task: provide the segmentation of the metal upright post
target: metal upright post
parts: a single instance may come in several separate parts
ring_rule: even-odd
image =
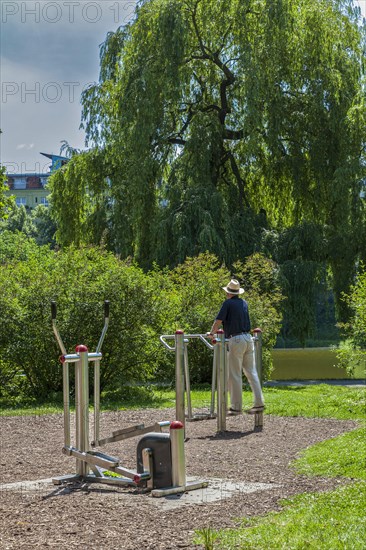
[[[62,364],[63,374],[63,399],[64,415],[63,413],[64,419],[64,446],[69,447],[71,442],[70,431],[70,406],[69,373],[69,363],[64,360],[64,354],[60,359]]]
[[[187,417],[189,421],[193,418],[192,411],[191,398],[190,377],[188,359],[188,344],[189,340],[185,338],[184,341],[184,371],[185,389],[187,405]]]
[[[216,389],[217,367],[217,346],[214,346],[213,353],[213,366],[212,373],[211,394],[210,416],[213,417],[215,413],[215,397]]]
[[[257,328],[253,330],[254,336],[255,358],[255,364],[258,376],[261,386],[262,388],[263,383],[262,360],[262,330],[259,328]]]
[[[184,425],[179,421],[173,421],[170,426],[171,449],[172,471],[172,483],[173,487],[186,487],[185,457],[184,442]]]
[[[75,390],[76,402],[75,406],[76,410],[76,443],[77,449],[81,452],[85,452],[89,451],[89,392],[88,369],[88,348],[84,345],[78,345],[76,348],[76,353],[78,353],[80,358],[76,363],[75,372]],[[76,460],[77,474],[84,476],[88,474],[88,468],[87,463],[81,460]]]
[[[69,378],[69,362],[62,360],[63,370],[63,397],[64,419],[64,445],[68,447],[70,446],[70,401]],[[66,355],[66,349],[56,325],[57,306],[55,301],[51,301],[51,308],[52,326],[55,336],[60,348],[63,355]]]
[[[254,335],[255,359],[255,365],[260,383],[261,387],[263,386],[263,379],[262,356],[262,331],[259,327],[253,330]],[[256,430],[262,430],[263,426],[263,411],[255,413],[254,424]]]
[[[94,366],[94,445],[98,446],[100,437],[100,360],[96,360]]]
[[[175,379],[176,401],[176,420],[181,422],[185,425],[185,415],[184,392],[184,349],[185,345],[184,340],[184,331],[178,329],[175,334]]]
[[[217,344],[218,348],[217,355],[217,431],[222,432],[226,430],[227,395],[227,372],[226,349],[224,331],[221,329],[217,331]]]
[[[100,361],[99,359],[95,361],[94,370],[94,445],[98,445],[99,440],[100,436]],[[101,336],[96,349],[96,353],[100,353],[101,348],[108,328],[109,320],[109,307],[110,303],[107,299],[104,303],[104,325]]]

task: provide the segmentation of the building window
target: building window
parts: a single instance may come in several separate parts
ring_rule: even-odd
[[[16,197],[16,205],[19,206],[24,205],[25,207],[26,203],[26,197]]]
[[[43,206],[48,206],[49,204],[47,198],[48,197],[41,197],[40,200],[40,204],[45,205]]]
[[[26,178],[24,177],[14,177],[14,189],[26,189]]]

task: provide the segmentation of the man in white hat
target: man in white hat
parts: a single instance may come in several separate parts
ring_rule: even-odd
[[[225,338],[228,339],[228,388],[231,402],[230,409],[230,414],[240,414],[242,411],[242,371],[244,371],[252,390],[254,397],[254,403],[253,407],[245,412],[253,414],[264,410],[264,401],[260,383],[254,361],[254,344],[250,332],[251,327],[247,301],[238,297],[245,292],[236,279],[232,279],[226,287],[222,287],[226,294],[227,298],[223,303],[219,312],[213,324],[209,335],[213,336],[222,325],[225,333]]]

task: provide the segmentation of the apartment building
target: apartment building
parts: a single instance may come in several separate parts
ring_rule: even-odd
[[[20,206],[23,205],[28,208],[33,208],[39,205],[43,205],[48,206],[48,201],[49,191],[47,188],[47,182],[50,175],[66,163],[70,159],[57,155],[41,153],[40,154],[50,159],[51,163],[48,173],[18,173],[7,174],[7,179],[8,191],[4,194],[15,196],[16,205]]]

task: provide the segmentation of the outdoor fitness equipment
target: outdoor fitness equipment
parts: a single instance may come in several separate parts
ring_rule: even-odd
[[[184,331],[177,330],[175,335],[160,335],[160,340],[167,349],[175,352],[175,380],[176,402],[176,418],[184,424],[185,420],[192,421],[217,418],[217,432],[222,432],[226,430],[227,403],[227,356],[226,349],[227,341],[224,336],[224,331],[220,328],[211,343],[204,334],[184,334]],[[200,339],[213,353],[213,360],[210,410],[206,413],[192,413],[190,385],[190,378],[188,362],[188,344],[191,339]],[[256,327],[253,338],[255,350],[255,363],[260,381],[262,386],[262,330]],[[254,413],[254,429],[261,429],[263,425],[263,411]],[[170,346],[167,342],[170,338],[175,340],[174,346]],[[215,397],[217,393],[217,410],[215,413]],[[185,395],[187,404],[187,414],[185,410]]]
[[[83,481],[123,486],[133,485],[150,489],[152,495],[157,497],[169,494],[179,493],[207,486],[207,482],[200,481],[187,483],[185,474],[184,427],[181,422],[158,422],[151,426],[146,427],[142,424],[114,431],[110,437],[100,439],[100,361],[102,357],[101,349],[108,328],[109,318],[109,301],[104,302],[104,326],[95,352],[89,353],[86,345],[76,345],[75,354],[67,354],[66,350],[56,324],[57,307],[56,302],[51,301],[51,310],[53,331],[62,353],[60,360],[63,366],[64,434],[64,445],[62,451],[65,455],[76,457],[76,473],[54,478],[53,483],[57,485],[72,481]],[[119,441],[132,437],[144,435],[137,445],[137,472],[121,466],[120,459],[90,449],[89,440],[89,362],[94,363],[94,439],[90,446],[100,446],[106,443]],[[71,445],[70,431],[69,368],[70,363],[75,363],[75,434],[76,446]],[[162,427],[170,427],[170,434],[162,432]],[[112,471],[117,477],[107,474]]]

